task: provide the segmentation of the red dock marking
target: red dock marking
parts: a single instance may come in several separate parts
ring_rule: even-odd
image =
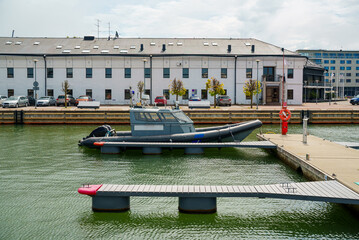
[[[101,186],[102,186],[102,184],[100,185],[84,185],[84,186],[79,188],[78,191],[81,194],[88,195],[92,196],[97,194],[96,193]]]
[[[94,142],[93,145],[96,146],[103,146],[105,142]]]

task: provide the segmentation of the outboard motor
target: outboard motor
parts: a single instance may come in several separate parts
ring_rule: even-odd
[[[111,135],[114,130],[112,129],[110,125],[103,125],[99,127],[98,127],[90,133],[90,135],[85,138],[94,137],[105,137],[107,135]]]

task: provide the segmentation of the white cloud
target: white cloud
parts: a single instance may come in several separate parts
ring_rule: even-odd
[[[270,1],[264,0],[241,1],[231,0],[209,0],[205,1],[193,0],[177,0],[167,1],[163,0],[147,1],[124,1],[108,0],[104,1],[88,0],[0,0],[0,36],[10,36],[13,28],[16,36],[43,36],[54,37],[81,36],[90,34],[97,35],[96,19],[101,19],[101,36],[108,36],[108,22],[111,22],[112,35],[116,30],[124,37],[236,37],[248,38],[252,37],[293,50],[300,48],[345,49],[359,49],[357,25],[359,18],[359,2],[355,0],[312,1],[308,0],[274,0]]]

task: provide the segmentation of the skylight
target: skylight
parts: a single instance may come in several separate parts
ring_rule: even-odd
[[[128,53],[128,50],[126,49],[122,49],[121,48],[120,53]]]
[[[55,48],[58,49],[62,49],[62,47],[63,46],[59,45]]]
[[[167,44],[170,46],[173,46],[174,44],[175,43],[171,42]]]
[[[62,53],[71,53],[71,50],[70,50],[66,49],[68,50],[63,50]]]
[[[136,47],[137,46],[134,45],[130,46],[130,49],[136,49]]]
[[[212,46],[218,46],[218,43],[214,42],[212,42]]]
[[[82,50],[82,53],[90,53],[90,50],[84,49],[86,50]]]
[[[39,45],[41,43],[37,41],[36,42],[35,41],[33,45]]]
[[[109,53],[109,50],[101,50],[101,53]]]
[[[250,46],[251,44],[247,42],[245,44],[246,46]]]
[[[119,47],[120,46],[116,45],[112,48],[117,49],[119,49]]]
[[[184,44],[181,42],[177,42],[177,46],[182,46]]]
[[[92,48],[97,49],[100,47],[97,45],[96,45]]]
[[[19,41],[14,44],[16,45],[21,45],[22,43],[23,42]]]
[[[82,48],[78,45],[74,47],[76,48],[74,49],[78,49]]]
[[[13,44],[12,43],[11,41],[8,41],[4,44],[9,45]]]
[[[208,42],[204,42],[203,45],[205,46],[209,46],[209,43]]]

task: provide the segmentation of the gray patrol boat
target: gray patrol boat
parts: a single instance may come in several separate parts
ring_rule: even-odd
[[[131,131],[123,131],[117,132],[108,125],[104,125],[97,128],[86,137],[79,141],[79,145],[94,148],[99,148],[98,142],[145,142],[188,143],[211,142],[240,142],[250,134],[253,130],[262,126],[262,122],[258,120],[213,127],[201,128],[194,128],[193,121],[181,110],[177,108],[170,109],[166,108],[162,109],[156,108],[135,107],[130,110]]]

